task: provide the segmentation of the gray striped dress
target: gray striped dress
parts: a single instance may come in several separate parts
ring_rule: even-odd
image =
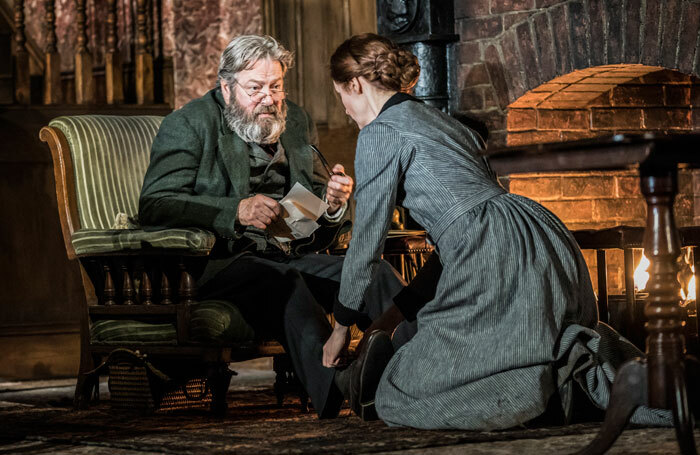
[[[435,243],[444,269],[434,298],[417,313],[418,333],[397,351],[384,372],[375,398],[378,414],[387,424],[428,428],[498,429],[521,424],[542,414],[557,388],[572,380],[577,380],[595,403],[605,408],[615,371],[623,361],[642,354],[606,325],[598,324],[596,303],[587,268],[576,242],[558,218],[534,201],[506,192],[492,176],[477,153],[479,143],[474,133],[446,114],[424,104],[410,101],[390,106],[360,132],[355,159],[357,205],[353,236],[344,264],[338,302],[351,310],[361,310],[364,293],[377,268],[395,204],[406,207]],[[669,416],[657,411],[639,409],[633,420],[639,423],[659,423]]]

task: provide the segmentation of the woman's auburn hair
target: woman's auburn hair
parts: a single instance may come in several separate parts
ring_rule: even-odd
[[[330,65],[331,78],[337,83],[344,84],[356,77],[362,77],[384,89],[407,93],[416,84],[420,71],[420,66],[415,55],[409,51],[401,48],[388,38],[372,33],[367,33],[353,36],[342,43],[331,56]]]

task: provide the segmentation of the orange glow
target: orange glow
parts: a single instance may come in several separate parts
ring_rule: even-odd
[[[696,288],[695,271],[694,266],[691,266],[691,270],[693,273],[687,285],[688,293],[687,297],[684,297],[684,300],[688,301],[692,301],[696,300]]]
[[[642,259],[637,267],[634,272],[634,279],[635,289],[639,291],[644,290],[646,286],[650,276],[647,270],[650,264],[650,262],[645,255],[642,255]]]

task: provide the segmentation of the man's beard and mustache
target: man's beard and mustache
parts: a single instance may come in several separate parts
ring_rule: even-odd
[[[281,135],[285,130],[286,122],[287,107],[286,102],[282,101],[280,109],[274,104],[266,106],[259,103],[251,112],[246,111],[244,107],[239,104],[232,92],[229,101],[224,111],[224,115],[227,123],[231,130],[248,143],[269,144],[276,143]],[[259,114],[270,114],[273,116],[262,118],[258,117]]]

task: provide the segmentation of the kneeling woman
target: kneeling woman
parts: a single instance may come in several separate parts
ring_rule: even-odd
[[[356,150],[356,213],[353,236],[344,265],[339,295],[334,311],[337,324],[324,349],[324,365],[334,366],[349,326],[361,308],[363,296],[378,265],[395,204],[404,206],[434,241],[443,269],[433,298],[417,313],[417,333],[390,358],[376,390],[376,413],[388,424],[428,428],[494,429],[512,427],[542,415],[558,388],[576,377],[601,408],[607,405],[610,382],[621,358],[640,353],[620,339],[616,343],[625,345],[625,355],[615,355],[616,361],[598,360],[603,338],[616,339],[614,330],[599,326],[595,299],[585,262],[575,241],[559,219],[534,201],[504,191],[477,152],[481,144],[475,133],[448,115],[405,94],[417,81],[419,69],[416,57],[379,35],[367,34],[351,38],[340,45],[331,58],[331,76],[347,112],[361,129]]]

